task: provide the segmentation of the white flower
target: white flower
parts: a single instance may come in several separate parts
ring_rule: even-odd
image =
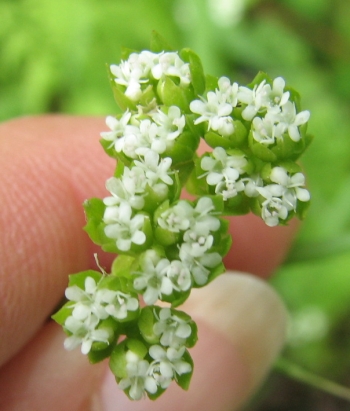
[[[147,183],[148,183],[150,187],[154,187],[160,181],[168,185],[173,185],[173,180],[169,175],[173,173],[171,169],[172,159],[169,157],[164,158],[160,158],[159,154],[152,150],[148,149],[144,154],[144,158],[139,161],[135,160],[135,165],[143,170],[147,179]]]
[[[104,319],[108,317],[108,315],[105,310],[100,299],[99,298],[97,285],[95,281],[92,277],[88,276],[85,280],[84,284],[85,290],[82,289],[76,285],[69,287],[65,290],[65,294],[66,298],[74,303],[69,306],[73,307],[72,316],[74,318],[81,321],[84,321],[88,319],[93,315],[99,319]]]
[[[145,254],[145,256],[141,265],[141,271],[133,273],[137,276],[134,280],[134,288],[139,291],[143,291],[143,299],[147,305],[153,305],[157,300],[162,298],[162,295],[169,295],[173,292],[174,286],[170,278],[166,277],[166,268],[170,265],[170,261],[166,259],[161,259],[154,250],[148,250]]]
[[[142,57],[136,53],[132,53],[129,57],[127,61],[122,61],[120,65],[111,65],[110,68],[111,73],[115,76],[115,82],[126,87],[125,94],[129,98],[134,101],[136,101],[142,96],[141,84],[149,82],[148,76],[153,63],[144,53]]]
[[[236,82],[231,85],[230,80],[226,77],[220,77],[218,81],[218,85],[219,91],[221,95],[225,102],[229,103],[232,107],[236,107],[238,102],[238,90],[239,86]]]
[[[205,172],[201,177],[206,176],[206,180],[209,185],[216,185],[215,193],[222,193],[224,200],[226,200],[235,196],[240,192],[244,190],[244,185],[242,181],[237,181],[242,173],[244,173],[244,168],[247,164],[247,161],[243,155],[234,155],[228,156],[225,150],[221,147],[216,147],[213,151],[212,156],[204,156],[201,161],[201,167]]]
[[[289,176],[287,172],[284,168],[280,167],[274,167],[271,171],[270,177],[271,181],[276,183],[283,187],[282,199],[284,204],[288,210],[296,210],[297,200],[304,202],[310,201],[310,194],[308,190],[304,188],[302,188],[305,184],[305,178],[303,174],[299,172],[291,176]]]
[[[100,290],[101,294],[101,302],[106,303],[105,308],[106,312],[113,317],[119,320],[125,319],[128,315],[128,311],[136,311],[139,307],[139,303],[137,299],[128,294],[124,293],[120,291],[117,291],[106,289]]]
[[[213,236],[208,234],[209,232],[204,235],[195,231],[190,229],[191,230],[186,231],[183,238],[186,243],[191,247],[191,255],[196,258],[203,256],[213,245]]]
[[[259,191],[257,189],[258,187],[262,187],[263,186],[263,182],[260,176],[258,175],[253,175],[253,176],[245,178],[242,180],[245,184],[245,190],[244,188],[245,194],[249,197],[256,197],[259,195]]]
[[[262,144],[266,145],[275,144],[276,140],[282,138],[284,132],[285,132],[285,125],[279,122],[276,125],[276,121],[279,119],[275,116],[268,113],[264,118],[256,117],[253,119],[252,126],[252,132],[254,140]]]
[[[273,184],[257,188],[258,192],[266,199],[262,204],[262,218],[268,226],[276,226],[279,224],[279,220],[285,220],[288,216],[288,210],[285,203],[281,197],[284,191],[283,187],[277,184]]]
[[[95,341],[103,342],[108,344],[109,333],[105,330],[101,329],[95,329],[99,322],[99,319],[94,315],[92,315],[83,321],[73,317],[74,316],[69,316],[66,320],[64,326],[72,335],[66,338],[64,342],[64,347],[68,350],[72,350],[81,344],[81,351],[83,354],[87,354],[90,352],[92,344]]]
[[[206,253],[198,257],[190,244],[185,242],[180,246],[179,255],[180,259],[185,265],[189,267],[195,283],[199,285],[203,285],[207,283],[210,272],[209,268],[214,268],[222,262],[222,258],[219,253],[215,252],[210,253]]]
[[[131,117],[131,113],[127,109],[119,120],[112,116],[107,116],[106,121],[106,125],[112,130],[108,132],[101,132],[100,134],[103,139],[114,143],[118,139],[126,134],[130,134],[136,130],[134,126],[128,124]]]
[[[158,80],[165,76],[169,76],[178,77],[180,80],[180,85],[185,86],[189,85],[191,81],[191,77],[189,65],[188,63],[183,62],[176,52],[166,52],[160,54],[159,57],[158,64],[155,64],[152,68],[152,74],[154,78]]]
[[[201,115],[195,120],[194,124],[198,124],[204,122],[208,122],[208,131],[211,129],[224,136],[228,136],[233,133],[234,129],[233,121],[230,115],[233,109],[232,105],[226,102],[225,99],[220,92],[207,92],[207,100],[200,96],[201,100],[195,100],[190,103],[190,109],[193,113]]]
[[[104,221],[106,224],[104,231],[107,237],[117,240],[116,241],[117,248],[123,251],[129,251],[132,243],[140,245],[146,242],[146,236],[141,230],[144,224],[145,218],[144,214],[138,214],[131,218],[132,212],[131,206],[127,202],[123,202],[118,206],[106,207],[104,215]]]
[[[106,206],[112,206],[119,205],[122,201],[129,203],[133,209],[141,210],[144,205],[144,194],[146,183],[146,179],[143,171],[136,167],[130,169],[126,166],[121,179],[113,177],[109,178],[106,182],[106,189],[113,195],[110,197],[106,197],[103,201]]]
[[[164,389],[168,387],[173,379],[178,375],[186,374],[192,371],[192,366],[188,363],[182,359],[185,351],[185,346],[178,349],[170,347],[165,350],[161,346],[157,345],[152,345],[149,349],[149,354],[155,360],[150,364],[149,373],[154,379],[159,386]]]
[[[293,141],[298,142],[301,137],[298,127],[299,126],[307,123],[310,117],[310,112],[306,110],[301,112],[297,114],[295,104],[289,101],[282,106],[282,112],[280,116],[281,122],[285,127],[288,131],[289,136]]]
[[[140,400],[144,396],[145,390],[152,394],[156,393],[157,389],[157,385],[153,377],[149,375],[149,362],[140,358],[137,354],[129,350],[125,355],[126,361],[126,365],[127,377],[121,379],[119,383],[119,387],[123,390],[130,388],[129,393],[130,397],[134,400]]]
[[[259,85],[255,85],[252,90],[247,87],[240,86],[238,92],[238,101],[247,105],[242,112],[242,118],[250,122],[256,114],[263,108],[267,107],[269,104],[269,92],[272,88],[268,85],[266,85],[266,81],[264,79]]]
[[[159,138],[158,142],[159,148],[156,152],[160,153],[164,152],[168,148],[172,147],[174,140],[182,133],[185,126],[185,117],[177,106],[172,106],[168,108],[168,113],[166,114],[162,111],[158,109],[158,111],[152,115],[153,120],[158,124],[157,134]]]
[[[191,205],[186,201],[183,200],[178,202],[175,206],[171,207],[162,213],[158,219],[158,223],[160,227],[169,231],[173,232],[178,233],[187,229],[190,227],[190,223],[193,213],[193,209]]]
[[[156,336],[160,336],[160,342],[163,347],[167,347],[170,346],[175,347],[179,347],[185,343],[187,338],[191,335],[192,331],[190,325],[184,320],[175,315],[172,315],[170,308],[161,308],[159,312],[159,316],[155,315],[158,321],[153,325],[153,330]]]
[[[195,231],[198,235],[204,235],[212,231],[217,231],[220,227],[220,220],[212,215],[211,212],[214,211],[215,213],[215,207],[210,197],[201,197],[197,203],[194,209],[193,216],[193,223],[191,223],[191,229]]]
[[[268,97],[270,101],[269,103],[270,107],[278,106],[280,107],[282,106],[289,100],[290,94],[289,92],[284,92],[285,82],[283,78],[282,77],[278,77],[274,79],[272,88],[272,90],[270,85],[266,88]]]
[[[191,273],[188,267],[182,262],[178,260],[169,261],[167,260],[163,260],[163,267],[161,273],[163,275],[171,281],[172,288],[177,291],[186,291],[190,288],[192,284]]]

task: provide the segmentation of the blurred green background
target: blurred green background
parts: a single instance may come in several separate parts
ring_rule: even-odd
[[[249,83],[259,69],[268,72],[272,77],[282,75],[290,85],[301,91],[303,108],[312,112],[309,131],[316,136],[311,148],[302,158],[313,200],[308,216],[288,259],[271,281],[283,297],[291,313],[290,337],[284,356],[308,369],[346,385],[350,384],[350,136],[350,1],[344,0],[76,0],[0,0],[0,121],[18,116],[49,112],[60,112],[89,115],[105,115],[114,113],[116,108],[107,79],[105,63],[118,63],[121,45],[137,49],[148,48],[151,30],[156,29],[175,47],[192,47],[202,58],[206,72],[216,75],[227,75],[238,82]],[[249,410],[287,410],[304,409],[300,405],[293,407],[263,408],[268,396],[281,383],[272,379]]]

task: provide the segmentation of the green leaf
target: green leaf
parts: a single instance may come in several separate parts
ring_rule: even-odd
[[[168,43],[164,37],[156,31],[154,29],[151,34],[150,49],[152,52],[159,53],[163,51],[172,51],[174,50]]]
[[[142,309],[138,321],[138,326],[141,334],[147,343],[151,344],[155,344],[159,343],[159,337],[154,334],[153,328],[155,321],[154,310],[159,314],[160,307],[151,306],[147,306]]]
[[[192,358],[187,350],[186,350],[183,356],[183,360],[191,365],[192,368],[191,372],[179,375],[178,373],[177,375],[176,382],[182,389],[187,390],[188,390],[193,373],[194,365]]]
[[[189,63],[192,80],[191,81],[196,95],[200,95],[204,93],[205,87],[205,77],[201,60],[198,55],[188,48],[186,48],[181,50],[180,55],[184,61]]]

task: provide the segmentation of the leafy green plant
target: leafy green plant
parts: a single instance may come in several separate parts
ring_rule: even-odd
[[[310,194],[304,186],[305,178],[296,162],[312,140],[306,131],[310,113],[300,109],[300,95],[279,77],[273,80],[266,73],[259,73],[249,85],[243,86],[224,77],[205,75],[200,58],[189,48],[174,52],[160,35],[153,32],[150,50],[136,51],[123,49],[121,64],[109,66],[109,74],[114,96],[123,114],[107,117],[106,123],[110,130],[101,133],[101,144],[106,153],[117,161],[114,175],[105,184],[111,195],[103,199],[93,198],[83,203],[88,221],[85,229],[93,241],[106,251],[117,254],[110,273],[89,270],[71,276],[66,291],[67,302],[53,317],[68,334],[64,345],[69,350],[81,345],[81,350],[93,364],[110,356],[110,367],[119,385],[131,399],[137,400],[146,395],[153,400],[160,396],[173,380],[184,389],[188,389],[194,365],[188,350],[196,344],[197,326],[187,314],[176,309],[190,296],[191,289],[205,286],[226,270],[221,260],[232,246],[227,223],[221,216],[254,213],[262,218],[268,226],[286,225],[293,216],[303,218],[310,201]],[[197,198],[192,201],[180,199],[183,187]],[[199,157],[197,150],[202,139],[209,149]],[[159,300],[167,306],[157,306]]]

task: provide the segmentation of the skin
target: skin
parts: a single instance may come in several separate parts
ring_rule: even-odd
[[[93,256],[94,252],[98,252],[100,264],[108,269],[113,256],[105,254],[93,245],[82,228],[85,223],[82,203],[86,198],[107,196],[104,181],[113,174],[114,161],[106,156],[99,144],[99,132],[106,129],[103,119],[61,116],[45,116],[13,120],[0,125],[0,158],[2,182],[0,186],[0,264],[0,409],[11,411],[32,410],[71,410],[155,410],[159,409],[214,410],[235,410],[250,395],[252,390],[263,377],[268,365],[253,367],[239,342],[232,338],[238,328],[228,312],[227,326],[219,328],[211,316],[217,308],[199,311],[200,298],[190,300],[188,307],[198,321],[200,341],[191,353],[197,366],[190,391],[183,395],[175,385],[156,404],[148,401],[133,404],[119,391],[107,370],[106,363],[91,366],[79,350],[68,352],[63,349],[64,332],[49,318],[63,297],[68,274],[96,267]],[[264,278],[268,277],[284,258],[295,231],[295,226],[268,228],[256,216],[234,217],[231,227],[235,242],[225,261],[227,268],[248,272]],[[244,346],[249,348],[249,342],[264,337],[264,331],[253,330]],[[242,310],[244,322],[249,322],[250,309],[243,309],[245,302],[236,307]],[[278,353],[280,346],[270,348],[272,358]],[[231,287],[218,285],[218,295]],[[273,300],[268,291],[265,300]],[[214,350],[222,354],[208,356]],[[281,331],[285,325],[283,318],[280,325]],[[254,358],[253,363],[258,364],[259,360]]]

